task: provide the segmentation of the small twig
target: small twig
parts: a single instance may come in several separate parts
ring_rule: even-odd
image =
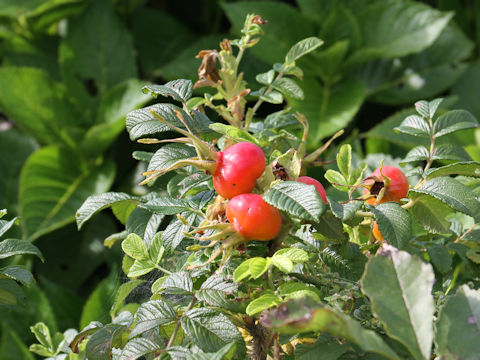
[[[166,348],[168,348],[172,346],[174,342],[181,325],[181,318],[183,317],[183,313],[182,315],[177,321],[177,323],[173,332],[170,338]],[[187,308],[184,313],[184,314],[193,308],[194,304],[195,304],[196,300],[194,297],[191,302],[189,304]]]

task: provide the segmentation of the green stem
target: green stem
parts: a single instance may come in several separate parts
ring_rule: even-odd
[[[455,268],[451,283],[450,284],[445,293],[445,295],[449,295],[448,294],[452,288],[453,288],[460,273],[464,268],[465,267],[465,263],[463,262],[460,264]]]
[[[268,284],[271,290],[275,290],[275,287],[273,281],[273,268],[271,265],[268,270],[267,275]]]
[[[185,313],[192,309],[196,301],[196,300],[194,297],[189,304],[183,315],[178,319],[174,330],[170,338],[166,348],[168,349],[168,348],[172,346],[174,342],[180,328],[182,318]]]
[[[169,275],[173,274],[172,273],[172,272],[169,271],[160,266],[161,265],[155,264],[155,268],[162,271],[163,272]]]

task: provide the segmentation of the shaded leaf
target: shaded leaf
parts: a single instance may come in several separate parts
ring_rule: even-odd
[[[186,102],[192,96],[193,84],[191,80],[181,79],[177,80],[171,81],[163,85],[147,85],[142,88],[143,92],[147,94],[151,94],[155,98],[159,95],[166,97],[171,97],[175,100],[181,102]]]

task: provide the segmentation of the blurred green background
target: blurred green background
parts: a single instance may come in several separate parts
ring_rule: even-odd
[[[310,122],[309,148],[318,147],[324,139],[340,129],[347,130],[341,141],[352,142],[359,156],[376,153],[400,156],[419,140],[391,132],[412,111],[415,100],[446,96],[445,107],[467,109],[480,118],[479,83],[480,0],[434,0],[421,2],[390,0],[219,1],[67,0],[0,0],[0,209],[8,209],[7,219],[20,215],[20,225],[9,230],[4,238],[19,238],[35,242],[45,256],[45,263],[23,255],[8,262],[26,265],[37,279],[37,285],[26,288],[15,306],[0,306],[0,360],[34,359],[27,349],[33,338],[28,326],[44,321],[52,330],[63,331],[68,328],[81,328],[93,320],[107,322],[115,288],[122,282],[121,251],[117,245],[110,249],[104,246],[105,238],[120,231],[121,227],[110,213],[99,214],[79,233],[74,223],[75,212],[88,196],[112,190],[140,194],[143,190],[137,186],[140,168],[130,154],[142,146],[130,141],[124,129],[126,112],[147,105],[151,99],[140,91],[144,83],[160,83],[179,78],[196,80],[200,61],[194,57],[201,49],[215,49],[223,38],[237,38],[247,13],[257,13],[268,20],[261,43],[245,56],[242,66],[252,91],[260,88],[254,77],[280,61],[295,42],[310,36],[318,36],[326,42],[319,50],[298,62],[305,74],[300,84],[306,94],[303,101],[288,99],[286,104],[268,105],[258,117],[287,105],[304,113]],[[480,161],[480,132],[469,130],[445,140],[463,145],[472,159]],[[144,223],[146,214],[140,213],[126,224],[127,231],[137,231],[137,223]],[[152,227],[160,225],[153,219],[147,219]]]

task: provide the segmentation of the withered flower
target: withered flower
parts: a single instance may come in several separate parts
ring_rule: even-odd
[[[244,114],[244,107],[242,103],[242,98],[250,93],[251,89],[245,89],[236,96],[230,99],[227,104],[227,108],[234,117],[240,121],[243,120]]]
[[[254,24],[260,25],[264,25],[268,23],[268,21],[263,19],[260,15],[256,15],[252,18],[251,22]]]
[[[231,42],[229,39],[224,39],[220,44],[220,49],[225,51],[229,53],[232,53]]]
[[[202,58],[202,62],[198,70],[198,74],[199,80],[195,83],[194,88],[206,86],[210,86],[215,87],[217,82],[220,81],[220,78],[217,66],[216,65],[218,54],[217,50],[202,50],[197,54],[196,58]]]

